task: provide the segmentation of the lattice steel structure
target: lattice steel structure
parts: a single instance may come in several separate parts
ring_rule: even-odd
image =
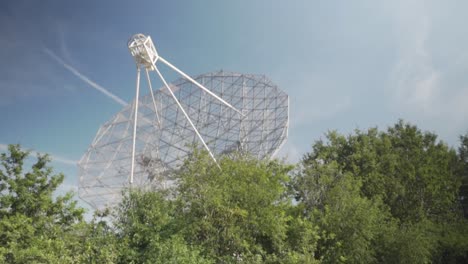
[[[287,95],[263,75],[242,74],[221,71],[204,74],[189,79],[185,76],[170,84],[165,83],[162,89],[152,91],[148,70],[156,64],[151,62],[147,68],[147,81],[150,87],[150,94],[140,98],[138,96],[139,77],[137,83],[137,98],[99,128],[97,135],[88,149],[79,162],[79,196],[95,208],[100,209],[114,205],[120,201],[122,189],[130,185],[141,188],[164,188],[172,183],[170,175],[183,161],[189,153],[193,145],[200,145],[201,140],[213,156],[214,162],[216,156],[235,151],[246,152],[260,159],[268,158],[275,154],[287,138],[289,118],[289,100]]]

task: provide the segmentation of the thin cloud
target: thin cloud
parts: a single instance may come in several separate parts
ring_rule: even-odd
[[[78,161],[77,160],[73,160],[62,157],[55,155],[52,154],[50,155],[52,160],[53,161],[68,165],[77,165]],[[38,152],[33,152],[36,153]]]
[[[71,56],[66,44],[65,34],[66,30],[65,29],[65,25],[62,23],[61,23],[57,25],[58,28],[57,33],[58,31],[59,44],[60,50],[65,62],[71,63],[72,61]]]
[[[468,121],[468,109],[466,101],[468,94],[468,87],[464,78],[459,74],[465,68],[468,61],[457,53],[466,50],[462,47],[466,43],[462,37],[465,31],[455,30],[447,30],[451,24],[452,18],[463,17],[463,12],[453,10],[449,13],[445,14],[447,10],[441,11],[438,5],[421,0],[401,1],[389,1],[385,7],[390,11],[397,47],[395,64],[390,74],[387,93],[390,99],[389,104],[391,110],[400,117],[412,120],[416,120],[431,130],[436,130],[441,137],[453,144],[459,144],[456,140],[460,132],[466,129]],[[441,45],[433,45],[435,39],[453,38],[457,36],[461,42]],[[448,67],[446,62],[450,62]]]
[[[56,155],[52,154],[49,154],[53,162],[55,162],[67,165],[73,165],[73,166],[77,165],[78,162],[79,161],[70,159]],[[0,151],[3,152],[8,150],[8,145],[0,143]],[[31,154],[35,156],[36,155],[41,153],[43,152],[31,151]]]
[[[415,0],[408,2],[404,9],[399,7],[395,11],[395,22],[396,30],[399,42],[398,49],[398,61],[394,68],[391,76],[393,92],[397,105],[402,106],[410,110],[427,113],[431,112],[434,104],[440,96],[440,85],[441,73],[437,71],[433,64],[432,54],[428,49],[427,45],[431,32],[432,20],[426,9],[424,1]]]
[[[290,163],[296,163],[300,161],[302,156],[302,150],[293,142],[292,138],[289,138],[275,156],[276,158],[283,159]]]
[[[2,144],[0,142],[0,151],[6,151],[8,148],[8,146],[4,144]]]
[[[86,83],[97,90],[105,95],[117,103],[123,106],[126,106],[127,104],[124,100],[109,91],[105,88],[91,80],[72,66],[68,64],[53,52],[50,50],[44,47],[43,51],[61,65],[73,74]]]
[[[316,101],[312,103],[309,102],[309,105],[305,106],[307,104],[303,101],[297,102],[304,107],[299,106],[295,109],[290,109],[294,111],[294,113],[291,117],[290,123],[292,128],[308,124],[311,122],[315,122],[330,119],[348,110],[352,107],[352,102],[350,97],[345,95],[335,99],[332,102],[331,99],[325,98],[320,102]],[[304,109],[307,108],[307,111],[302,111],[299,109]],[[296,105],[294,101],[292,106]]]

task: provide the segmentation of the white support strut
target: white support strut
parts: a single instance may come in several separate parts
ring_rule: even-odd
[[[151,82],[148,69],[146,67],[146,75],[149,87],[150,93],[152,98],[153,104],[155,111],[157,119],[157,121],[160,128],[161,125],[161,121],[159,116],[155,99]]]
[[[159,55],[158,60],[159,60],[168,66],[188,80],[209,94],[215,98],[220,101],[227,106],[238,113],[242,116],[244,116],[244,114],[240,111],[227,102],[223,99],[218,96],[192,78],[176,67],[160,56]]]
[[[186,112],[175,95],[160,72],[156,66],[155,65],[155,70],[164,84],[167,90],[168,90],[175,101],[190,124],[202,143],[206,150],[207,150],[211,157],[219,168],[221,169],[213,154],[205,142],[195,126]]]
[[[135,161],[135,157],[136,137],[137,122],[138,116],[138,104],[139,96],[140,76],[140,67],[141,66],[137,65],[137,75],[136,88],[135,107],[134,118],[133,135],[132,154],[131,165],[130,184],[131,186],[133,183],[134,169]]]
[[[150,37],[142,34],[136,34],[129,40],[128,45],[131,54],[134,58],[137,65],[137,78],[134,121],[133,134],[132,159],[131,164],[130,184],[132,186],[135,167],[135,156],[138,110],[139,90],[140,82],[141,66],[145,67],[149,87],[159,127],[161,127],[161,120],[158,111],[152,88],[149,72],[153,70],[156,71],[164,85],[168,90],[178,106],[190,124],[192,128],[218,167],[220,167],[213,154],[197,129],[175,95],[172,91],[159,70],[156,65],[159,60],[167,66],[178,73],[186,79],[231,109],[238,113],[242,117],[246,117],[243,113],[192,78],[163,58],[158,53]]]
[[[151,37],[143,34],[135,34],[128,40],[127,45],[130,55],[127,61],[135,63],[133,82],[129,91],[135,97],[123,104],[123,108],[100,127],[89,147],[78,163],[79,195],[81,199],[97,210],[113,207],[122,201],[122,191],[139,189],[146,190],[169,190],[179,183],[172,177],[196,150],[189,146],[196,144],[196,149],[206,152],[206,158],[213,170],[222,173],[227,169],[223,167],[221,157],[238,152],[242,155],[247,154],[260,160],[273,158],[287,138],[290,121],[289,96],[264,75],[216,71],[195,76],[176,60],[164,54],[164,59],[160,57]],[[185,62],[189,63],[189,58],[185,57]]]

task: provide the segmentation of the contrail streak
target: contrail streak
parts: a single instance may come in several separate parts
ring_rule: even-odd
[[[53,52],[50,50],[44,47],[43,51],[61,65],[87,84],[99,91],[119,104],[126,107],[127,103],[125,101],[109,91],[105,88],[91,80],[72,66],[68,64],[59,57]]]
[[[78,161],[74,160],[51,154],[49,154],[49,155],[53,162],[56,162],[68,165],[73,165],[73,166],[77,165]],[[0,152],[4,152],[8,150],[8,145],[0,143]],[[45,153],[34,151],[29,152],[33,155],[36,155],[40,153],[43,154]]]

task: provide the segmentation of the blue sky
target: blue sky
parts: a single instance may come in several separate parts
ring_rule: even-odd
[[[374,125],[384,129],[402,118],[438,135],[451,146],[457,147],[459,135],[468,132],[468,19],[468,1],[426,1],[418,0],[374,1],[207,1],[34,1],[9,0],[0,2],[0,151],[9,143],[18,143],[35,151],[51,153],[55,159],[54,166],[66,174],[66,188],[74,188],[77,183],[75,162],[80,158],[91,142],[99,126],[122,108],[120,99],[126,102],[133,100],[136,72],[134,63],[127,49],[127,41],[135,32],[151,35],[160,54],[187,73],[194,75],[221,69],[247,73],[265,74],[290,95],[291,111],[290,137],[280,154],[294,161],[311,148],[311,144],[332,129],[348,134],[356,128],[365,129]]]

